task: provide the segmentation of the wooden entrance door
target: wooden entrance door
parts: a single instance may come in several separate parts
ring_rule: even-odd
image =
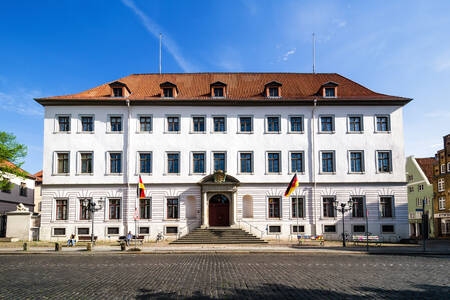
[[[230,204],[228,198],[222,194],[218,194],[213,196],[209,201],[209,226],[230,226],[229,219],[229,214]]]

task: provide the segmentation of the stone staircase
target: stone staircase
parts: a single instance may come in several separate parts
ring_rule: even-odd
[[[212,228],[204,229],[198,228],[177,240],[170,242],[170,244],[266,244],[267,242],[241,229],[237,228]]]

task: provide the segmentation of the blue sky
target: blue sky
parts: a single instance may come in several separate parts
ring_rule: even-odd
[[[405,153],[419,157],[432,156],[442,145],[442,136],[450,132],[450,98],[447,92],[450,80],[450,40],[448,32],[450,25],[450,1],[262,1],[258,0],[214,1],[141,1],[137,0],[81,1],[18,1],[3,1],[0,25],[0,130],[14,133],[20,142],[28,146],[29,152],[24,165],[25,170],[34,173],[42,169],[43,109],[33,101],[33,97],[72,94],[133,73],[150,73],[158,71],[158,33],[163,32],[163,72],[312,72],[312,32],[316,32],[316,72],[334,72],[339,73],[377,92],[414,98],[404,109],[405,141]]]

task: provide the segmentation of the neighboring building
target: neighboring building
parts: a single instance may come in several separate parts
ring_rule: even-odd
[[[41,211],[42,192],[41,188],[42,184],[42,175],[43,171],[42,170],[37,173],[33,175],[36,178],[35,182],[34,201],[34,213],[40,213]]]
[[[429,237],[434,237],[433,205],[433,164],[435,160],[434,158],[416,158],[413,156],[408,156],[406,162],[406,172],[408,184],[407,183],[408,193],[408,217],[410,225],[410,237],[418,237],[422,236],[422,215],[424,211],[427,214],[429,219],[428,226]],[[425,200],[425,207],[422,205]]]
[[[135,229],[135,207],[139,211],[138,232],[153,240],[160,232],[166,235],[184,234],[195,227],[224,226],[241,227],[248,230],[250,224],[260,230],[266,239],[281,237],[285,239],[298,232],[308,234],[326,234],[327,239],[338,239],[342,231],[342,215],[333,208],[335,201],[344,202],[354,200],[353,211],[346,214],[346,233],[363,235],[368,211],[369,231],[390,241],[408,237],[408,216],[405,168],[402,107],[412,99],[376,93],[338,74],[258,73],[198,73],[194,74],[135,74],[78,94],[35,99],[45,107],[41,232],[41,240],[65,239],[72,233],[88,235],[92,231],[90,217],[83,200],[104,201],[103,208],[95,214],[95,234],[101,239],[115,238]],[[301,184],[288,199],[282,195],[295,172]],[[147,189],[145,199],[136,201],[136,190],[140,174]]]
[[[443,137],[444,147],[442,150],[437,151],[435,156],[434,171],[434,205],[435,231],[440,237],[450,236],[450,134]]]
[[[3,174],[10,182],[10,187],[0,191],[0,215],[10,211],[15,211],[18,204],[21,203],[31,211],[33,211],[34,203],[34,199],[35,177],[23,170],[21,170],[27,174],[27,178],[23,178],[10,174]],[[14,166],[14,164],[7,162],[2,162],[9,165]]]

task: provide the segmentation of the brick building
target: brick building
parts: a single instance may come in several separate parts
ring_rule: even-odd
[[[450,134],[443,136],[444,148],[438,151],[435,156],[434,171],[434,176],[435,180],[434,185],[434,208],[435,228],[435,232],[440,236],[450,236]]]

